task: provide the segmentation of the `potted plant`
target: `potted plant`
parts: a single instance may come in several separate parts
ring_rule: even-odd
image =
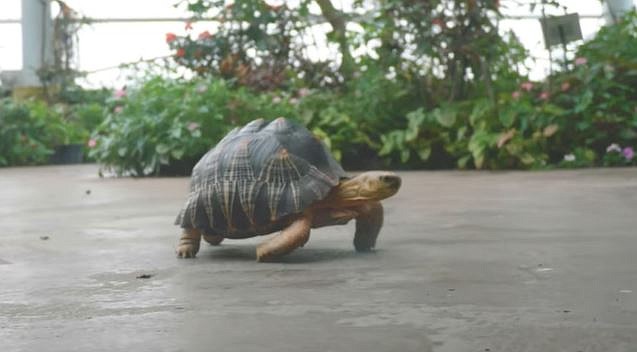
[[[83,150],[84,141],[88,140],[89,132],[80,122],[73,118],[72,110],[62,105],[58,105],[53,109],[53,113],[49,118],[48,124],[52,135],[52,145],[54,152],[50,159],[50,163],[55,164],[75,164],[82,163],[84,151]]]

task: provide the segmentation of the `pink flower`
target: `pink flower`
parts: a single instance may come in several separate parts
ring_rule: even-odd
[[[126,88],[124,87],[125,88],[119,89],[114,91],[113,96],[113,97],[117,99],[122,99],[120,98],[126,97],[127,93],[126,92]]]
[[[532,82],[528,81],[529,82],[525,82],[520,85],[521,89],[522,89],[528,92],[532,90],[534,86]]]
[[[308,96],[310,93],[310,89],[304,87],[304,88],[299,89],[298,93],[299,97],[303,98],[304,97]]]
[[[178,49],[175,55],[177,57],[184,57],[186,53],[185,49],[183,48],[178,48]]]
[[[192,29],[193,28],[192,26],[192,22],[190,21],[186,21],[185,26],[185,30],[187,31]]]
[[[571,86],[569,82],[563,82],[561,85],[561,91],[564,92],[568,91],[569,90]]]
[[[631,161],[633,159],[634,155],[634,149],[631,147],[625,147],[622,152],[623,155],[627,161]]]
[[[549,92],[548,91],[544,91],[539,95],[539,99],[546,101],[549,100],[550,96]]]
[[[514,91],[511,95],[513,99],[517,100],[518,99],[520,98],[521,94],[521,92],[519,91]]]
[[[187,128],[189,131],[193,131],[199,128],[200,126],[200,124],[196,122],[190,122],[187,124]]]
[[[577,57],[574,62],[576,66],[584,65],[587,64],[587,58],[583,57]]]
[[[118,114],[122,112],[123,111],[123,107],[121,106],[117,106],[114,108],[114,112]]]
[[[171,33],[166,33],[166,43],[170,43],[176,40],[177,38],[177,36],[175,34]]]
[[[97,145],[97,141],[94,139],[92,138],[87,141],[87,145],[89,148],[93,148]]]

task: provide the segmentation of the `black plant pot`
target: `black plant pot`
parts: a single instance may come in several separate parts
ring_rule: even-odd
[[[66,145],[60,145],[55,147],[54,153],[51,157],[50,162],[53,164],[77,164],[82,163],[83,159],[83,155],[82,144],[70,144]]]
[[[166,165],[161,165],[159,169],[159,176],[187,176],[191,175],[193,167],[194,167],[200,158],[196,157],[197,158],[186,158],[179,160],[172,160],[170,164]]]

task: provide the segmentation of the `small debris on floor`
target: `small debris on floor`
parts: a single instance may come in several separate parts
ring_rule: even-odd
[[[90,195],[91,193],[91,191],[92,190],[88,189],[85,191],[86,195]]]
[[[563,310],[563,313],[569,313],[572,311],[568,310]]]
[[[142,274],[135,277],[138,279],[148,279],[154,276],[153,274]]]
[[[39,236],[40,240],[49,240],[50,237],[48,236],[40,236],[40,238]]]
[[[624,289],[619,291],[621,292],[619,293],[631,293],[634,291],[630,290]]]
[[[448,291],[452,292],[455,291],[455,288],[448,288]]]

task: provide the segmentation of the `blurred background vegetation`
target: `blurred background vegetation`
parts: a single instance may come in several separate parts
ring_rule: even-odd
[[[357,2],[350,14],[336,9],[329,0],[315,0],[331,29],[327,36],[331,47],[339,53],[337,60],[315,60],[305,44],[316,34],[310,30],[318,18],[309,9],[311,1],[304,0],[294,6],[273,6],[261,0],[236,0],[231,6],[220,0],[182,1],[192,14],[192,21],[213,18],[220,24],[213,30],[194,33],[187,23],[184,33],[167,33],[165,38],[174,55],[166,61],[138,65],[139,79],[119,90],[86,90],[67,82],[45,102],[0,99],[0,166],[48,163],[58,144],[82,143],[89,161],[99,162],[104,169],[123,175],[188,174],[194,163],[230,129],[259,117],[270,119],[283,116],[298,120],[320,137],[347,169],[387,168],[406,169],[536,169],[560,167],[622,166],[637,164],[633,150],[637,143],[637,13],[628,13],[620,23],[603,27],[595,37],[578,47],[571,58],[559,65],[560,69],[542,81],[529,81],[524,64],[529,55],[513,34],[501,32],[498,26],[500,15],[498,0],[376,0],[372,12],[367,1]]]

